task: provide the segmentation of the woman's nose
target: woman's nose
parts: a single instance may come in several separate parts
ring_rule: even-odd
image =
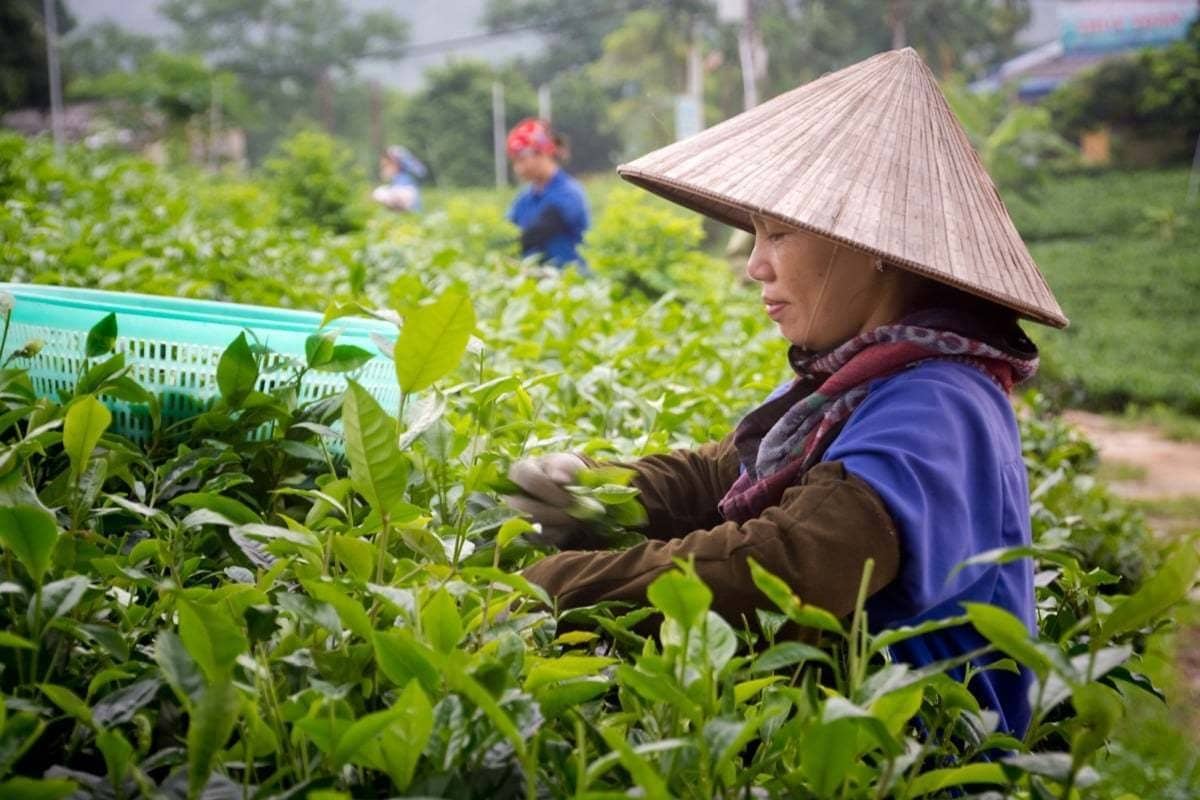
[[[774,278],[774,273],[769,259],[758,244],[762,241],[761,237],[756,236],[755,245],[747,261],[745,273],[749,279],[762,283],[767,282]]]

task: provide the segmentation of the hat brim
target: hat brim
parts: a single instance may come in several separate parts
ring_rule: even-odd
[[[1011,297],[1003,297],[931,269],[897,254],[884,251],[839,236],[831,232],[770,210],[738,201],[700,186],[663,178],[627,164],[617,166],[617,173],[625,180],[663,198],[715,220],[750,233],[754,232],[752,216],[758,216],[800,229],[837,243],[880,258],[889,264],[980,298],[1014,310],[1023,317],[1042,324],[1061,329],[1067,327],[1069,321],[1065,316],[1050,314],[1034,305],[1020,302]]]

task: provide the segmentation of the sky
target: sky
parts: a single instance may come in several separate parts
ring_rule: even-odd
[[[481,19],[487,0],[347,0],[358,11],[388,9],[409,20],[411,27],[410,45],[437,42],[483,32]],[[360,68],[361,75],[407,91],[419,89],[424,70],[458,56],[500,61],[537,47],[537,38],[527,34],[503,37],[481,43],[474,43],[447,53],[415,56],[399,62],[367,63]],[[107,19],[133,31],[153,35],[164,35],[170,31],[170,25],[155,12],[160,0],[66,0],[66,4],[81,26]]]

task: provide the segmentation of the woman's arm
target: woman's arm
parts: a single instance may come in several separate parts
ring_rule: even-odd
[[[695,449],[682,449],[667,453],[648,456],[629,462],[605,462],[633,470],[637,473],[631,485],[639,490],[639,498],[647,512],[648,522],[643,531],[650,538],[662,540],[677,538],[697,529],[713,527],[722,521],[716,506],[738,477],[739,465],[732,433],[719,442],[708,443]]]
[[[786,491],[779,505],[767,509],[761,516],[741,525],[729,521],[670,541],[650,541],[620,552],[569,552],[548,557],[523,572],[528,579],[542,586],[562,607],[578,607],[610,599],[645,603],[647,586],[661,574],[673,568],[675,558],[694,559],[696,571],[713,592],[713,609],[736,625],[743,617],[752,622],[755,608],[772,608],[752,582],[747,561],[751,557],[785,581],[803,601],[818,605],[841,617],[853,611],[865,561],[875,560],[869,591],[874,593],[892,581],[899,569],[900,551],[896,528],[879,497],[864,481],[846,472],[840,463],[828,462],[809,470],[801,484]]]

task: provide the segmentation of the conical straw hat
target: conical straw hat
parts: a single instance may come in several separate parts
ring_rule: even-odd
[[[912,48],[881,54],[808,83],[696,135],[653,152],[617,169],[622,177],[668,199],[729,224],[752,232],[751,213],[767,217],[863,250],[893,264],[1005,306],[1033,320],[1062,328],[1068,321],[1018,233],[996,189],[948,105],[932,73]]]

